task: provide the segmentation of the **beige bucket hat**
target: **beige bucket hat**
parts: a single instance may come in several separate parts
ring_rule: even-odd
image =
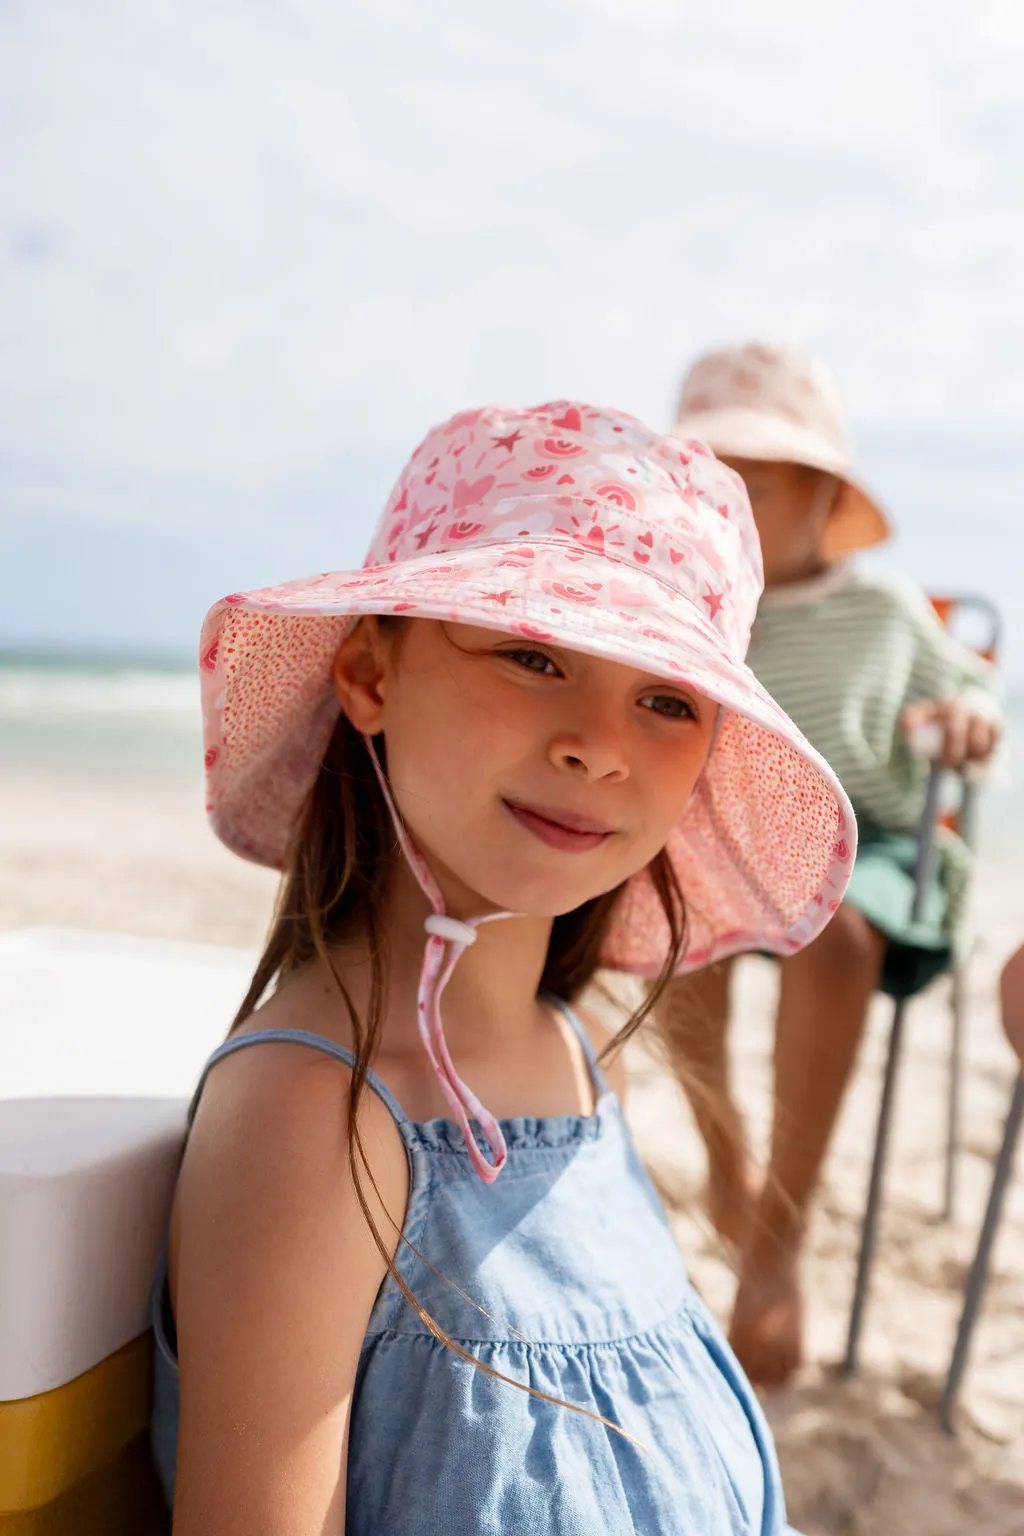
[[[827,528],[824,553],[830,559],[884,542],[893,534],[892,525],[876,499],[851,473],[849,449],[843,432],[841,402],[830,375],[815,359],[797,350],[755,342],[710,352],[697,359],[683,381],[674,432],[682,437],[703,439],[716,454],[731,457],[803,464],[838,476],[843,487]]]

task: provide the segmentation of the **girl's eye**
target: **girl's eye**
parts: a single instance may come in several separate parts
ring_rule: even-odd
[[[695,708],[686,700],[678,696],[666,695],[649,695],[639,700],[642,706],[661,716],[672,719],[690,719],[696,721],[698,717]]]
[[[514,651],[505,651],[500,654],[529,670],[542,674],[559,676],[558,669],[550,658],[544,653],[538,650],[530,649],[519,649]]]

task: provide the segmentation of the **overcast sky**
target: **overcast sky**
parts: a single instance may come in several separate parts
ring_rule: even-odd
[[[1010,623],[1009,669],[1024,681],[1024,445],[1024,7],[1019,0],[706,0],[526,0],[522,3],[301,0],[0,0],[0,641],[190,650],[204,607],[228,589],[360,562],[374,518],[404,458],[429,423],[466,404],[581,395],[669,426],[679,374],[696,348],[749,336],[803,342],[829,362],[846,397],[860,462],[902,530],[883,563],[936,587],[984,587],[999,599]]]

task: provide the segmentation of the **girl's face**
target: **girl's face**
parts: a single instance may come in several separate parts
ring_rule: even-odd
[[[723,461],[740,475],[747,489],[761,545],[766,586],[780,585],[814,575],[827,563],[822,553],[825,530],[835,501],[838,485],[834,478],[810,467],[786,462],[760,461],[720,455]]]
[[[690,797],[708,755],[718,706],[694,690],[615,663],[555,646],[467,625],[408,619],[398,628],[366,618],[342,644],[333,669],[340,700],[353,725],[364,734],[385,734],[389,778],[401,816],[439,882],[453,915],[470,916],[491,908],[545,916],[560,915],[615,887],[648,864],[664,845]]]

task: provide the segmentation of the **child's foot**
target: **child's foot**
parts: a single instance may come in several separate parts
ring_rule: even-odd
[[[755,1233],[743,1259],[728,1340],[752,1382],[768,1388],[782,1387],[803,1362],[803,1296],[800,1275],[801,1243],[799,1238],[785,1242],[769,1232]]]

